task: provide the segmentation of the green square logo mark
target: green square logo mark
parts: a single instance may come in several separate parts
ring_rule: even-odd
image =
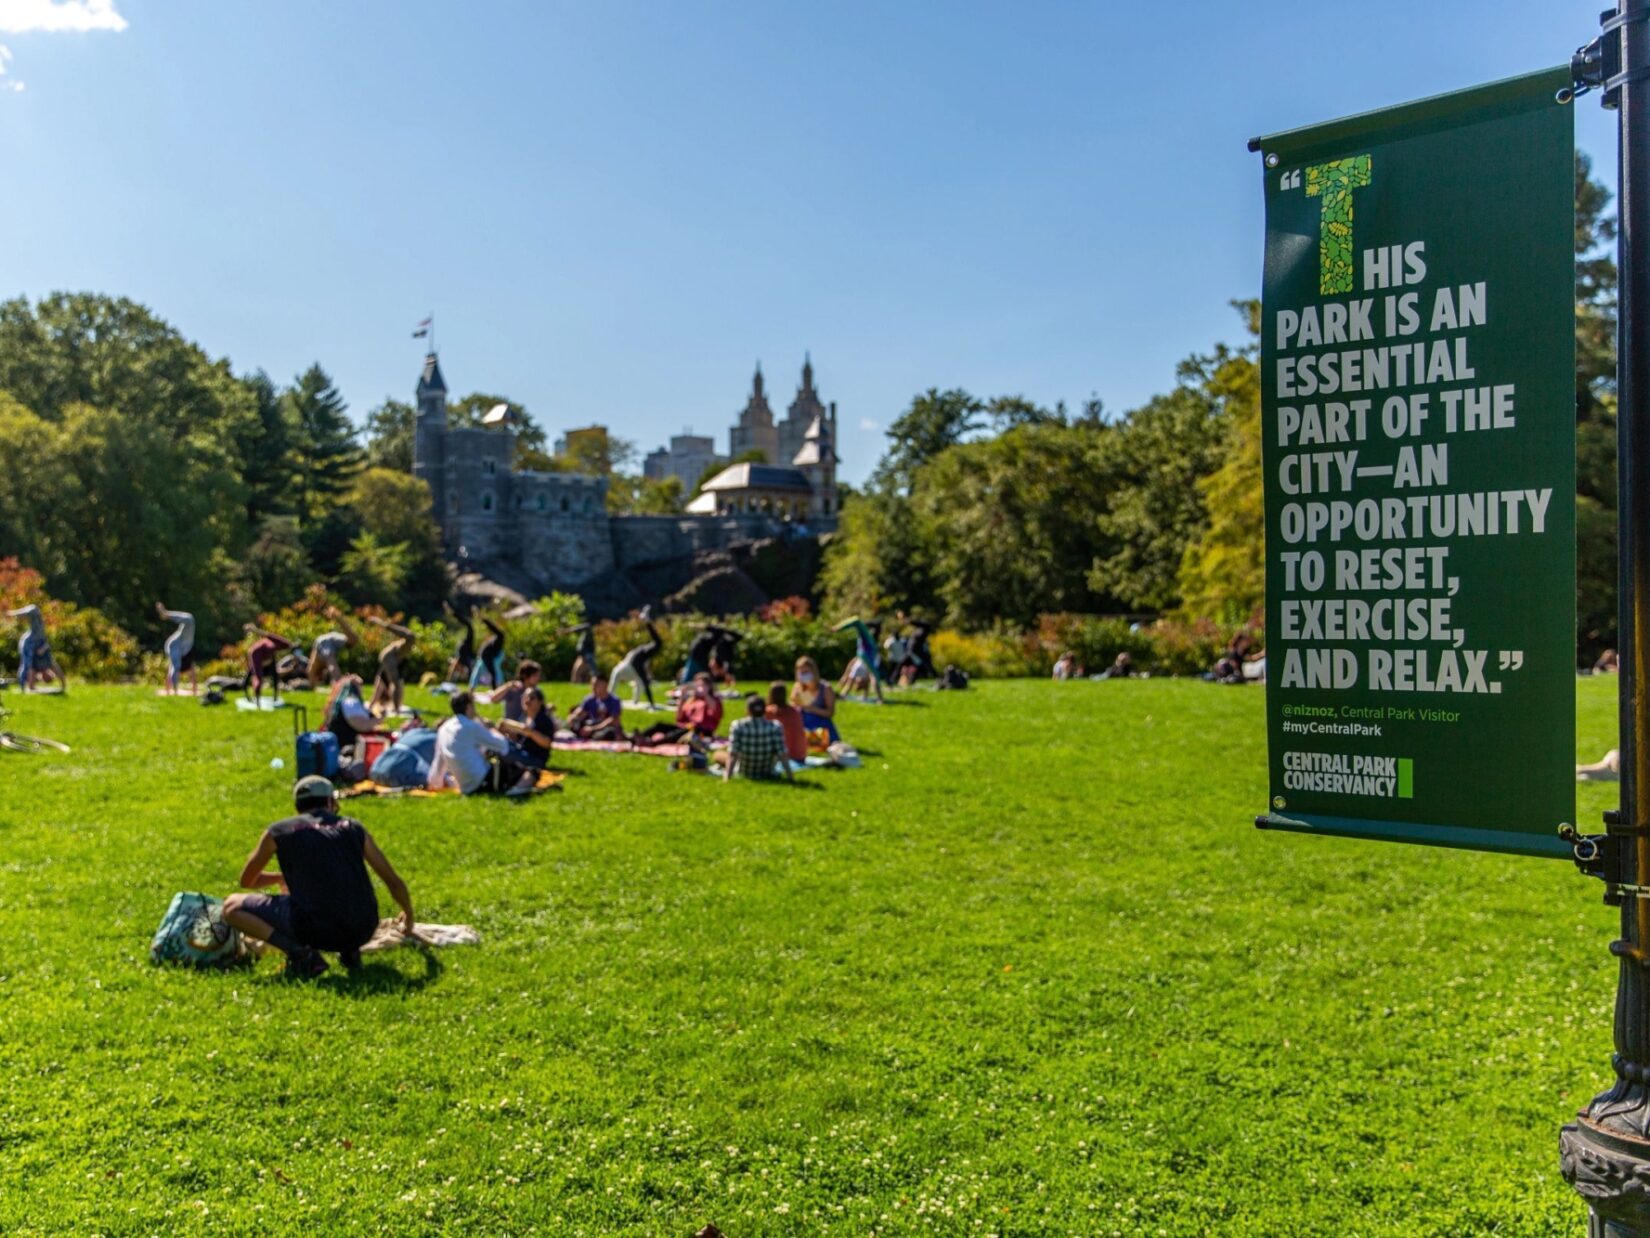
[[[1398,758],[1398,775],[1397,794],[1399,798],[1408,799],[1413,798],[1413,760],[1409,758]]]

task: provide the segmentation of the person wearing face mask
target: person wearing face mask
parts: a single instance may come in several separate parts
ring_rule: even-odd
[[[660,722],[634,734],[633,743],[643,746],[680,742],[695,735],[708,739],[714,736],[723,716],[724,708],[721,700],[713,688],[709,674],[702,672],[695,676],[677,709],[674,723]]]
[[[804,656],[798,659],[795,666],[795,679],[790,692],[790,703],[801,711],[803,724],[807,731],[825,730],[831,742],[837,742],[840,738],[834,723],[835,698],[831,687],[823,681],[816,663],[812,657]]]

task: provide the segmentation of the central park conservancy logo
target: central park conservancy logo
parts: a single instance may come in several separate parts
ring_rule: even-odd
[[[1371,182],[1371,155],[1363,154],[1305,168],[1305,193],[1307,198],[1320,198],[1320,295],[1330,295],[1353,292],[1353,196],[1356,189],[1367,187]]]
[[[1331,753],[1286,751],[1283,755],[1285,789],[1330,794],[1409,799],[1413,797],[1413,760],[1409,758]]]

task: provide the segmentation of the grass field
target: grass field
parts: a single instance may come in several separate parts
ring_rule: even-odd
[[[483,946],[376,957],[362,977],[287,983],[272,958],[247,971],[207,976],[150,966],[146,944],[175,890],[228,893],[262,825],[289,812],[290,720],[157,699],[151,688],[78,688],[68,698],[18,699],[14,726],[74,742],[72,757],[0,756],[0,1233],[688,1234],[712,1220],[728,1234],[1579,1235],[1583,1209],[1557,1174],[1556,1129],[1606,1080],[1614,967],[1605,952],[1616,914],[1568,863],[1265,833],[1248,824],[1266,802],[1261,692],[1184,681],[1112,683],[989,682],[966,694],[914,693],[887,707],[844,706],[845,731],[867,753],[864,770],[807,776],[805,788],[722,784],[643,757],[573,756],[565,791],[524,802],[357,801],[354,808],[410,883],[420,917],[480,927]],[[1580,683],[1580,752],[1591,761],[1614,741],[1613,682]],[[1614,788],[1583,787],[1581,821],[1593,829]]]

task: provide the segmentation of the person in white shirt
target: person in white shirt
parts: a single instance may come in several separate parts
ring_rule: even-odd
[[[427,785],[432,789],[455,787],[466,796],[484,788],[490,769],[489,753],[505,757],[511,748],[506,737],[476,718],[474,698],[469,691],[459,691],[451,697],[452,716],[438,727],[435,753]]]

